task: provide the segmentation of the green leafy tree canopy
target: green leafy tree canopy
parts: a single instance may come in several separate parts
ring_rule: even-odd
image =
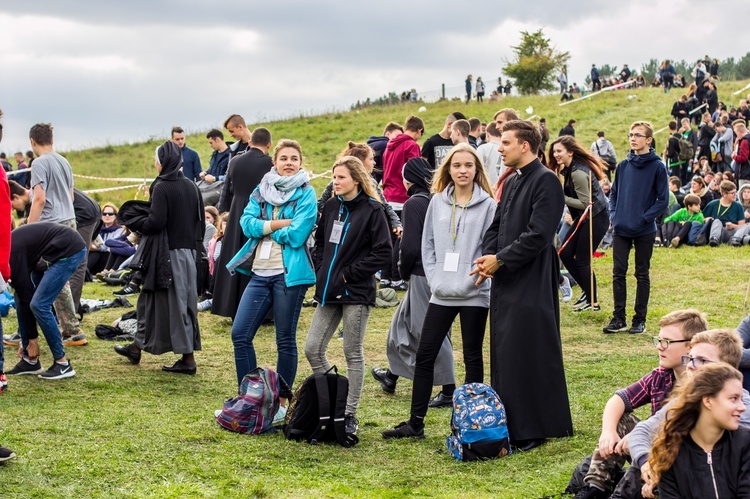
[[[511,47],[515,53],[515,59],[512,63],[507,60],[503,72],[508,76],[514,79],[517,90],[523,95],[536,94],[544,90],[552,90],[557,87],[554,83],[555,72],[563,67],[570,58],[569,52],[560,52],[551,43],[550,39],[544,36],[542,28],[532,33],[521,31],[521,44]]]

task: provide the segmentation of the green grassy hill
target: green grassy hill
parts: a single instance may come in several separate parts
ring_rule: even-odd
[[[371,135],[380,135],[385,124],[391,120],[403,123],[409,114],[416,114],[424,120],[426,127],[425,139],[441,129],[445,118],[451,112],[459,110],[469,117],[475,116],[485,121],[491,121],[494,113],[504,107],[515,108],[524,119],[530,116],[524,111],[531,106],[534,115],[546,117],[552,138],[572,118],[577,120],[576,135],[587,148],[595,139],[597,130],[604,130],[621,158],[628,151],[626,134],[629,126],[635,120],[649,120],[657,130],[667,125],[672,104],[682,93],[677,89],[668,94],[658,89],[647,88],[639,90],[618,90],[597,95],[589,99],[559,107],[559,95],[536,97],[509,97],[498,103],[483,103],[443,102],[426,105],[427,111],[422,113],[417,112],[423,104],[408,104],[371,108],[362,110],[248,125],[250,129],[262,125],[270,129],[274,139],[291,138],[300,141],[304,151],[306,167],[314,173],[321,173],[328,169],[349,140],[364,141]],[[160,140],[131,145],[112,146],[65,153],[77,174],[102,177],[154,177],[153,152]],[[211,151],[203,133],[187,137],[187,144],[199,153],[203,165],[206,170]],[[738,81],[721,84],[719,91],[720,100],[737,104],[741,96],[731,96],[731,93],[745,86],[747,82]],[[77,178],[76,187],[86,190],[130,184]],[[94,195],[96,200],[121,202],[134,197],[135,189]],[[659,153],[665,142],[666,133],[656,136]],[[314,185],[319,189],[328,182],[324,179],[317,179]]]
[[[96,324],[109,324],[125,311],[119,308],[85,315],[82,325],[89,338],[88,346],[66,349],[78,376],[54,383],[27,376],[10,379],[10,390],[0,395],[0,444],[13,449],[20,457],[0,468],[0,497],[5,498],[50,497],[101,498],[140,497],[158,498],[477,497],[522,498],[560,497],[576,464],[594,449],[600,433],[602,408],[615,390],[633,382],[657,365],[658,359],[650,337],[658,333],[658,318],[675,309],[695,307],[707,312],[711,327],[735,327],[748,311],[745,301],[750,269],[749,248],[705,248],[655,249],[651,267],[651,293],[646,335],[601,334],[612,307],[611,253],[594,261],[603,312],[574,314],[570,304],[561,304],[562,343],[575,436],[554,440],[531,452],[488,462],[458,463],[447,455],[444,441],[449,432],[450,409],[428,411],[424,441],[384,441],[379,433],[408,418],[411,382],[400,379],[395,395],[385,395],[369,373],[371,366],[386,366],[385,345],[393,308],[372,310],[365,339],[366,377],[358,415],[360,444],[350,449],[329,445],[314,446],[286,441],[281,434],[249,437],[224,431],[213,421],[213,411],[236,392],[230,320],[200,313],[203,350],[195,354],[199,370],[195,377],[171,375],[160,371],[160,365],[174,363],[173,355],[157,357],[145,354],[137,367],[113,353],[112,345],[93,336]],[[531,104],[536,113],[546,117],[555,134],[571,116],[579,120],[578,135],[588,145],[598,129],[605,129],[622,156],[628,123],[642,118],[663,126],[676,93],[620,91],[560,108],[555,97],[509,99],[502,103],[466,106],[456,103],[431,104],[423,115],[429,132],[438,131],[445,116],[455,109],[487,119],[504,105],[524,110]],[[326,170],[347,140],[363,140],[392,119],[401,121],[419,107],[407,105],[266,124],[276,137],[298,138],[306,151],[308,164],[316,173]],[[67,153],[76,172],[90,175],[135,176],[152,173],[153,143]],[[259,366],[274,366],[276,356],[273,327],[263,326],[255,338]],[[297,337],[299,356],[297,382],[312,373],[303,353],[313,309],[302,308]],[[84,287],[84,298],[112,298],[113,287],[91,282]],[[341,340],[331,340],[328,357],[345,374]],[[458,380],[464,375],[460,336],[455,327],[453,336]],[[203,137],[195,136],[188,141],[206,159],[208,150]],[[5,333],[17,331],[14,311],[2,321]],[[631,315],[635,288],[631,262],[628,309]],[[7,369],[17,362],[14,348],[5,347]],[[722,98],[744,84],[731,82],[720,89]],[[485,381],[489,381],[489,341],[485,341]],[[48,350],[43,344],[40,356],[45,367],[52,361]],[[108,184],[76,181],[84,189]],[[637,415],[647,417],[649,408],[640,408]],[[133,193],[123,193],[121,199],[132,198]]]

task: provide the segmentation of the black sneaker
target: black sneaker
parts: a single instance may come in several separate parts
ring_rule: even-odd
[[[16,454],[10,450],[1,446],[0,447],[0,462],[4,462],[14,458],[16,457]]]
[[[577,308],[587,303],[587,298],[585,293],[582,293],[575,303],[573,305],[574,308]]]
[[[25,375],[38,374],[43,372],[43,367],[38,360],[36,364],[32,364],[25,359],[21,359],[11,371],[6,371],[6,375]]]
[[[573,499],[603,499],[609,497],[608,493],[590,484],[588,484],[583,488],[579,490]]]
[[[435,408],[452,407],[453,403],[452,396],[445,395],[441,390],[427,405],[431,408]]]
[[[371,369],[371,373],[375,380],[379,382],[383,391],[387,393],[391,394],[395,393],[396,382],[388,377],[389,370],[378,367],[374,367]]]
[[[608,325],[603,328],[603,332],[606,334],[610,334],[614,333],[627,331],[628,329],[627,325],[625,321],[621,319],[613,317]]]
[[[345,414],[344,422],[346,434],[353,435],[357,434],[358,428],[358,421],[353,414]]]
[[[424,439],[424,426],[416,430],[408,421],[399,423],[395,428],[382,432],[383,439],[392,439],[411,438]]]
[[[633,320],[632,326],[628,331],[629,334],[642,334],[646,332],[646,322],[642,320],[641,321],[637,321]]]
[[[394,290],[399,291],[407,291],[408,289],[408,284],[407,282],[402,280],[398,283],[393,282],[391,286]]]
[[[76,372],[73,370],[72,366],[69,361],[67,365],[63,365],[57,362],[53,362],[53,365],[46,371],[37,376],[42,379],[55,380],[69,378],[75,376]]]
[[[140,292],[140,288],[138,285],[128,284],[120,290],[112,292],[114,296],[129,296]]]
[[[573,309],[573,313],[578,313],[586,311],[590,311],[597,312],[601,311],[600,305],[597,304],[592,306],[591,304],[587,303],[586,303],[581,306]]]

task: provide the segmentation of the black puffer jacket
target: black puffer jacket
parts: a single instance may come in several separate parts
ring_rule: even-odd
[[[315,260],[316,282],[315,299],[323,306],[330,303],[374,305],[376,290],[374,274],[390,262],[392,249],[388,225],[382,204],[361,192],[353,200],[345,201],[337,196],[330,199],[324,207],[315,236],[316,243]],[[336,221],[342,221],[342,231],[339,245],[330,242],[331,234]]]

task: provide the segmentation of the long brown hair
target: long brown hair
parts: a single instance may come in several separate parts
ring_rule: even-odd
[[[364,143],[358,143],[351,141],[349,141],[346,148],[342,151],[338,157],[339,158],[346,156],[353,156],[360,160],[363,164],[367,158],[371,153],[374,154],[374,152],[368,144]]]
[[[337,167],[342,166],[347,168],[353,180],[359,184],[359,188],[364,192],[367,197],[380,202],[380,198],[377,193],[374,187],[372,178],[365,168],[362,162],[357,158],[353,156],[343,156],[333,164],[332,171]]]
[[[674,389],[672,406],[667,411],[665,420],[652,447],[649,464],[655,485],[659,480],[662,474],[672,467],[685,438],[694,427],[703,408],[703,399],[707,397],[715,397],[723,388],[726,382],[733,379],[742,380],[742,374],[736,369],[724,362],[708,364],[696,371],[679,386]]]
[[[450,165],[455,154],[459,152],[465,152],[469,153],[473,156],[476,167],[476,173],[473,181],[480,186],[479,187],[492,196],[492,189],[490,185],[481,159],[476,152],[474,148],[467,143],[461,143],[454,146],[449,152],[444,160],[435,172],[433,177],[432,188],[432,192],[437,193],[444,191],[450,185],[454,183],[450,175]]]
[[[603,164],[601,159],[594,156],[583,148],[573,136],[564,135],[553,141],[549,147],[548,158],[549,163],[552,170],[560,174],[564,166],[556,161],[553,154],[553,149],[556,144],[560,144],[569,152],[573,154],[572,161],[589,167],[594,173],[598,180],[603,180],[605,176],[602,170]]]

